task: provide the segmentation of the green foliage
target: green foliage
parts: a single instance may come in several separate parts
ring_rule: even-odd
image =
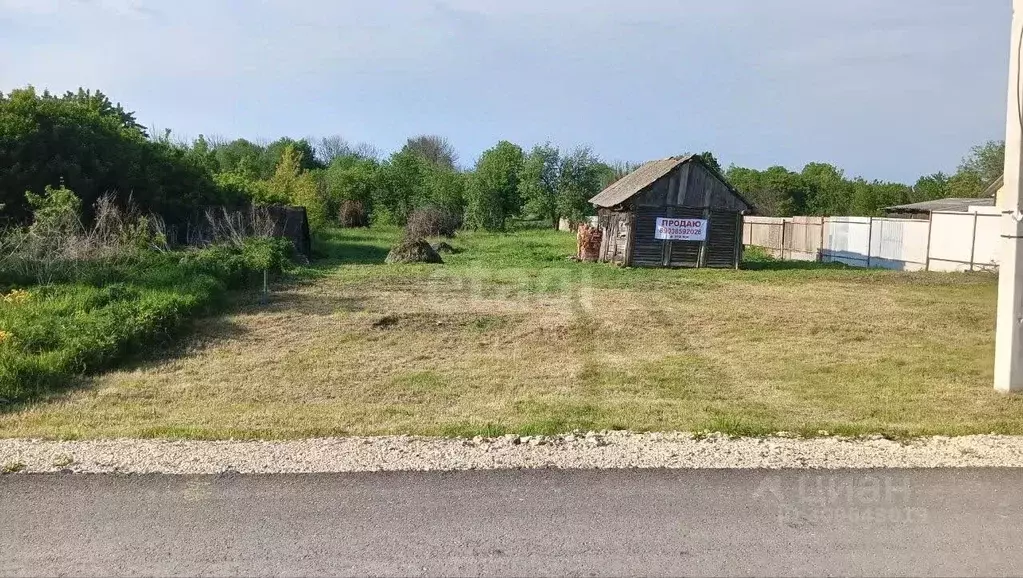
[[[761,214],[776,216],[788,216],[806,213],[806,203],[810,190],[810,186],[801,174],[790,171],[780,166],[771,167],[764,171],[733,166],[728,169],[726,176],[730,183],[755,205]]]
[[[588,200],[601,191],[601,174],[599,168],[599,161],[588,148],[580,147],[561,159],[559,181],[559,189],[557,201],[557,208],[559,215],[567,218],[573,222],[580,222],[584,216],[592,214],[593,209]]]
[[[884,208],[895,205],[951,197],[968,198],[980,196],[1002,173],[1004,160],[1004,142],[992,141],[972,148],[969,155],[965,157],[954,175],[950,176],[940,172],[920,177],[912,188],[903,184],[859,178],[849,179],[841,169],[826,163],[808,163],[799,175],[781,167],[771,167],[765,171],[733,166],[726,172],[730,183],[755,203],[761,214],[779,216],[800,215],[845,215],[876,216],[884,214]]]
[[[279,271],[286,267],[291,249],[290,243],[280,239],[252,239],[239,248],[217,246],[184,254],[149,252],[134,260],[85,262],[76,272],[75,278],[47,285],[30,286],[23,299],[0,300],[0,397],[11,401],[28,399],[66,386],[77,375],[106,368],[130,353],[146,349],[185,325],[190,317],[211,310],[220,304],[227,288],[244,286],[249,279],[264,269]],[[0,269],[0,284],[6,275]]]
[[[313,170],[325,167],[317,158],[313,147],[306,139],[298,140],[285,137],[264,145],[253,143],[245,139],[237,139],[229,142],[213,145],[211,149],[216,171],[236,173],[250,180],[268,180],[272,178],[285,153],[289,148],[298,153],[298,165],[301,170]],[[211,147],[201,138],[192,145],[193,155],[202,156],[204,148]]]
[[[316,229],[326,224],[328,215],[327,206],[313,174],[302,168],[302,152],[289,145],[284,149],[274,174],[266,184],[267,198],[255,199],[262,204],[288,204],[305,207],[310,227]]]
[[[30,191],[25,194],[27,202],[33,212],[33,220],[29,230],[31,234],[41,238],[50,238],[60,235],[66,235],[75,232],[80,223],[80,219],[82,204],[81,199],[73,192],[62,185],[58,188],[47,185],[44,194],[40,195],[34,194]]]
[[[559,213],[558,208],[558,197],[560,186],[560,177],[561,161],[559,149],[548,144],[535,146],[531,152],[525,157],[519,177],[519,193],[524,203],[524,210],[527,214],[546,219],[556,228],[558,224]]]
[[[359,201],[367,211],[372,209],[374,197],[378,186],[378,182],[380,165],[375,159],[365,159],[352,156],[337,156],[330,164],[324,173],[324,183],[328,214],[336,215],[345,201]]]
[[[1005,141],[989,141],[983,144],[972,147],[968,156],[964,158],[958,169],[958,173],[974,176],[982,188],[967,196],[978,196],[983,192],[983,188],[989,185],[1004,173]]]
[[[909,187],[903,184],[877,181],[870,182],[858,177],[853,183],[853,193],[850,208],[850,212],[855,215],[872,216],[877,216],[883,213],[883,208],[908,202],[911,191]]]
[[[254,180],[239,172],[222,172],[214,175],[214,181],[226,194],[235,198],[243,199],[262,204],[271,204],[284,201],[275,201],[266,181]]]
[[[507,141],[501,141],[494,147],[484,152],[476,164],[474,172],[469,176],[466,191],[466,203],[465,226],[471,229],[504,230],[508,218],[517,214],[521,208],[522,202],[518,188],[519,176],[524,159],[523,151],[519,146]]]
[[[435,135],[420,135],[409,139],[402,149],[402,151],[415,153],[428,162],[432,166],[451,171],[455,171],[458,156],[454,148],[448,140],[443,137]]]
[[[23,191],[42,191],[47,186],[56,186],[62,182],[82,199],[84,208],[90,209],[101,195],[111,192],[130,195],[140,209],[159,213],[172,222],[184,218],[200,206],[234,202],[218,189],[209,173],[189,160],[184,150],[167,142],[150,140],[131,114],[113,104],[102,94],[83,91],[58,97],[26,87],[0,97],[0,202],[4,205],[7,216],[17,222],[26,222],[30,211]]]
[[[921,176],[912,188],[912,202],[918,202],[937,199],[944,198],[949,189],[949,177],[941,172],[930,175]]]
[[[444,210],[455,225],[460,227],[465,209],[465,192],[466,176],[462,173],[440,166],[431,165],[427,168],[425,176],[425,184],[430,205],[438,207]]]
[[[724,171],[721,164],[712,152],[708,151],[704,151],[698,155],[703,161],[707,165],[719,173],[723,173]]]
[[[427,162],[416,152],[409,150],[403,150],[394,154],[380,166],[378,185],[373,203],[374,211],[374,222],[403,226],[415,208],[426,204],[429,197],[425,179],[428,169]]]
[[[852,184],[845,176],[842,170],[830,164],[824,163],[808,163],[802,170],[801,175],[805,183],[809,188],[805,212],[814,215],[845,215],[849,214],[853,190]]]

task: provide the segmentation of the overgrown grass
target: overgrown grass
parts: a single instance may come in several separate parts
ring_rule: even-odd
[[[205,438],[279,438],[359,434],[491,435],[503,433],[551,433],[582,429],[721,431],[737,435],[758,435],[785,430],[806,435],[879,433],[893,437],[929,434],[1023,433],[1023,397],[998,395],[991,387],[996,280],[987,274],[910,273],[752,259],[742,271],[630,269],[569,261],[576,239],[570,234],[534,229],[505,234],[460,233],[451,243],[461,250],[441,265],[382,265],[398,229],[333,230],[317,241],[324,258],[299,272],[303,281],[278,294],[269,306],[254,306],[211,320],[178,353],[90,379],[86,388],[0,416],[0,435],[54,437],[159,436]]]
[[[6,279],[0,269],[0,288],[6,297],[0,304],[0,398],[7,403],[27,400],[67,387],[77,376],[107,368],[127,355],[159,345],[194,316],[212,311],[222,304],[226,289],[242,287],[253,273],[265,267],[278,271],[287,257],[285,242],[263,239],[251,241],[242,248],[217,247],[189,252],[146,252],[125,259],[84,261],[62,269],[62,276],[47,283],[27,285],[23,272]]]

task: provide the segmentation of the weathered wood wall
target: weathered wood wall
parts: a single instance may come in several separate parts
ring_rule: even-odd
[[[598,225],[604,233],[602,240],[599,260],[624,265],[630,265],[629,256],[630,243],[633,231],[633,214],[628,212],[617,212],[606,209],[600,209],[598,217]]]
[[[625,209],[633,215],[628,263],[637,266],[700,267],[734,267],[741,258],[741,212],[750,208],[738,197],[709,169],[699,162],[689,162],[682,165],[635,196]],[[654,238],[657,217],[708,219],[708,233],[706,242],[665,241]],[[609,261],[619,248],[609,243],[602,251],[602,260]],[[603,228],[613,223],[608,210],[608,221],[600,223]]]

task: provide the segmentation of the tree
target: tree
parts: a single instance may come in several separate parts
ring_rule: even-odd
[[[374,220],[403,226],[414,209],[425,204],[428,198],[426,185],[427,161],[413,151],[402,149],[380,166],[378,186],[374,200]]]
[[[806,214],[827,216],[848,214],[853,189],[852,184],[844,175],[844,171],[828,163],[813,162],[804,166],[801,175],[808,188],[807,192],[806,207]]]
[[[901,204],[909,200],[911,188],[903,184],[879,181],[868,181],[862,178],[858,178],[853,181],[853,195],[851,203],[851,210],[855,215],[864,216],[878,216],[882,214],[885,207]]]
[[[278,160],[267,166],[264,160],[266,148],[245,139],[235,139],[235,140],[215,146],[213,150],[220,171],[234,173],[251,180],[260,180],[269,178],[272,174]]]
[[[289,147],[297,151],[300,164],[302,170],[310,170],[321,169],[326,166],[317,159],[314,148],[306,139],[297,140],[287,137],[282,137],[266,146],[263,155],[263,164],[275,167],[281,160],[285,150]]]
[[[581,222],[584,216],[591,214],[592,208],[588,200],[601,191],[601,183],[599,167],[599,161],[592,153],[588,147],[579,147],[561,160],[557,209],[560,214],[573,222]]]
[[[81,197],[85,220],[90,219],[93,206],[101,195],[112,192],[126,200],[129,195],[140,209],[158,213],[171,223],[180,222],[204,206],[236,202],[216,186],[209,172],[189,159],[186,148],[167,142],[150,140],[131,114],[101,94],[84,91],[57,97],[45,92],[40,94],[30,87],[0,96],[0,205],[4,205],[5,216],[15,222],[25,223],[30,217],[24,191],[41,192],[62,183]]]
[[[435,135],[421,135],[408,139],[402,150],[412,152],[417,154],[434,166],[451,170],[455,169],[458,158],[456,151],[449,141],[443,137]]]
[[[519,146],[507,141],[500,141],[496,146],[484,152],[476,164],[475,169],[468,179],[466,190],[466,203],[465,226],[473,229],[504,230],[508,218],[518,213],[521,208],[521,198],[518,192],[518,178],[524,159],[523,151]]]
[[[204,136],[200,134],[190,147],[185,150],[185,156],[195,166],[210,174],[216,174],[220,172],[220,167],[215,153],[209,142]]]
[[[328,166],[332,164],[334,160],[343,157],[354,156],[352,147],[344,138],[339,135],[332,135],[321,139],[315,148],[316,157],[323,165]]]
[[[805,213],[807,199],[811,189],[804,177],[781,166],[774,166],[762,171],[731,165],[727,173],[727,178],[731,184],[752,202],[762,214],[770,216],[789,216]]]
[[[59,99],[65,102],[69,102],[84,106],[87,109],[105,117],[112,117],[118,119],[122,127],[126,129],[136,131],[145,135],[147,129],[136,121],[135,113],[124,109],[120,103],[114,103],[104,94],[98,90],[94,92],[80,87],[77,92],[68,91]],[[43,98],[50,98],[50,92],[44,91]]]
[[[712,152],[708,151],[704,151],[698,155],[708,166],[712,168],[719,173],[724,173],[721,165]]]
[[[921,176],[912,188],[910,202],[920,202],[948,197],[948,193],[950,180],[948,176],[941,172],[930,175]]]
[[[456,223],[460,225],[465,211],[465,175],[454,170],[428,165],[426,169],[425,184],[427,191],[428,203],[444,210]]]
[[[324,173],[324,179],[328,214],[335,215],[344,201],[359,201],[368,213],[372,210],[373,201],[379,182],[379,175],[380,165],[376,160],[360,158],[355,156],[339,156],[334,159]]]
[[[560,185],[561,160],[559,149],[548,144],[535,146],[529,155],[525,157],[519,177],[518,192],[524,203],[524,211],[534,216],[547,219],[557,229],[559,219],[558,200]]]
[[[307,216],[311,228],[318,228],[325,224],[327,219],[326,207],[322,198],[315,178],[309,171],[302,168],[302,153],[293,146],[285,146],[274,174],[268,182],[267,187],[268,198],[261,200],[267,203],[288,203],[306,208]]]
[[[958,170],[959,173],[968,173],[976,175],[982,187],[987,187],[1004,173],[1005,141],[989,141],[983,144],[975,146],[971,149],[970,153],[961,163]],[[982,189],[975,194],[970,196],[977,196],[984,190]]]
[[[598,171],[601,177],[601,189],[606,188],[640,167],[640,164],[624,161],[614,161],[610,163],[601,163],[598,167]]]

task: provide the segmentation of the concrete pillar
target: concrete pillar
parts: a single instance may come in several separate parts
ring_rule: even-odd
[[[1020,207],[1020,177],[1023,164],[1023,107],[1021,107],[1020,60],[1021,38],[1023,34],[1023,0],[1013,0],[1012,34],[1006,123],[1004,185],[1004,194],[1001,200],[1001,246],[997,311],[995,364],[994,373],[995,389],[1002,392],[1014,392],[1023,391],[1023,252],[1020,247],[1023,235],[1023,214]]]

